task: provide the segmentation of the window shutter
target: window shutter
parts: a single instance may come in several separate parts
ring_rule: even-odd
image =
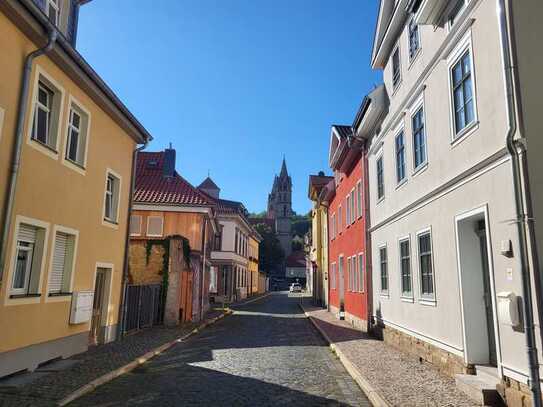
[[[154,217],[154,216],[148,218],[147,234],[149,236],[162,236],[163,230],[163,218],[161,217]]]
[[[54,249],[53,258],[53,264],[49,281],[49,292],[61,292],[63,284],[67,254],[69,243],[69,239],[68,235],[61,233],[57,233],[55,237]]]
[[[20,240],[34,244],[36,241],[36,228],[32,226],[23,224],[22,223],[19,227],[19,231],[18,240]]]
[[[138,236],[141,235],[141,216],[139,215],[133,215],[131,216],[130,227],[130,234]]]

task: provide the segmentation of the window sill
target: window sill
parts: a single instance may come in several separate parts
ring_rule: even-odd
[[[385,196],[384,196],[380,198],[379,198],[376,203],[376,205],[377,205],[384,201],[385,200]]]
[[[400,87],[401,87],[402,83],[402,79],[400,79],[399,82],[394,85],[393,83],[393,91],[391,97],[395,95]]]
[[[54,154],[58,154],[58,151],[54,148],[47,144],[37,139],[33,138],[31,138],[31,141],[44,148],[48,150]]]
[[[426,161],[415,168],[413,173],[412,176],[414,177],[425,171],[428,167],[428,162]]]
[[[455,147],[463,141],[468,138],[468,136],[475,132],[479,127],[479,122],[480,121],[476,120],[463,129],[463,130],[453,137],[453,139],[451,142],[451,148]]]
[[[422,298],[418,300],[421,305],[437,307],[437,303],[435,299],[426,299]]]
[[[65,297],[72,296],[72,292],[59,292],[57,293],[50,293],[49,292],[48,297]]]
[[[422,53],[422,47],[419,47],[415,53],[414,55],[409,57],[409,61],[408,72]]]
[[[381,298],[384,298],[389,299],[390,297],[389,293],[387,292],[381,292],[380,295]]]
[[[400,189],[403,185],[407,184],[408,180],[407,176],[406,178],[405,176],[404,179],[397,183],[396,188],[396,190]]]
[[[402,296],[401,299],[402,302],[413,303],[414,303],[414,298],[412,297],[406,296]]]
[[[116,221],[106,218],[104,218],[103,221],[110,224],[117,226],[120,224]]]
[[[15,299],[30,298],[37,298],[41,297],[41,294],[12,294],[8,297],[11,299]]]

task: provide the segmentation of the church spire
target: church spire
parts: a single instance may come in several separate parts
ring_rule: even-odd
[[[285,156],[283,156],[282,166],[281,168],[280,177],[282,178],[289,175],[287,169]]]

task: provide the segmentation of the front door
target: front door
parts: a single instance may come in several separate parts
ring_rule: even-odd
[[[104,290],[106,278],[106,270],[99,268],[96,273],[95,288],[93,304],[90,333],[89,342],[92,345],[96,345],[99,339],[101,324],[103,312],[103,306]]]
[[[492,297],[490,279],[490,274],[488,264],[488,252],[487,245],[486,226],[484,220],[479,220],[477,228],[477,233],[479,237],[480,245],[483,276],[484,302],[485,305],[486,323],[488,335],[489,355],[489,364],[493,366],[497,366],[496,347],[494,325],[494,316],[492,304]]]

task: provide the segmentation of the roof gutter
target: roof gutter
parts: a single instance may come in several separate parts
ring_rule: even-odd
[[[24,122],[29,104],[28,102],[30,81],[33,63],[35,59],[50,52],[55,45],[59,36],[56,28],[51,23],[47,24],[48,42],[44,47],[39,48],[27,55],[23,70],[22,82],[18,105],[15,135],[15,141],[13,151],[10,176],[6,193],[6,197],[0,246],[0,283],[2,280],[5,267],[7,246],[9,234],[12,222],[13,210],[19,171],[21,160],[23,140]]]
[[[527,168],[526,150],[524,137],[520,133],[520,140],[515,140],[516,133],[522,131],[518,129],[516,109],[521,116],[522,112],[518,103],[518,74],[513,59],[516,55],[515,43],[510,41],[513,30],[509,27],[512,23],[508,21],[506,13],[512,16],[511,2],[507,2],[508,7],[506,10],[506,0],[497,0],[498,19],[504,68],[505,99],[507,111],[508,129],[506,137],[506,145],[512,160],[513,183],[516,212],[516,222],[519,238],[522,286],[523,290],[522,298],[524,310],[523,314],[525,331],[525,338],[529,369],[529,384],[532,395],[534,407],[542,407],[542,401],[538,358],[536,345],[533,302],[531,282],[530,257],[529,241],[532,245],[531,249],[534,254],[532,258],[534,271],[539,269],[537,253],[533,231],[533,217],[531,213],[529,184],[527,180],[527,172],[522,171]],[[536,288],[536,297],[540,297],[540,287],[538,278],[534,277]],[[539,312],[539,319],[543,318]]]

